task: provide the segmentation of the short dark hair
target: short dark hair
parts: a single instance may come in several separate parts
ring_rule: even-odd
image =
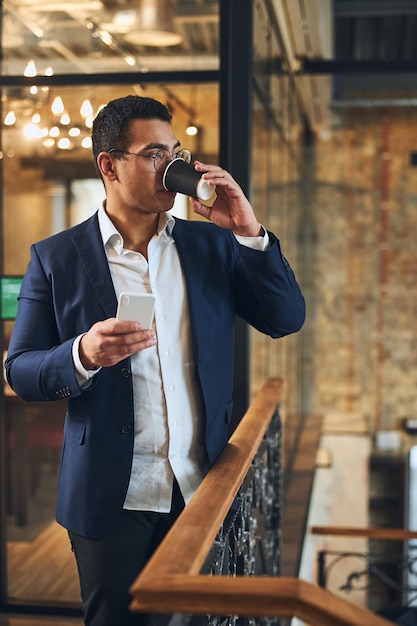
[[[166,106],[162,103],[152,98],[133,95],[130,95],[110,101],[103,109],[101,109],[93,122],[92,133],[92,146],[95,162],[99,153],[113,148],[128,149],[130,142],[130,122],[135,119],[159,119],[171,123],[172,119],[172,115]]]

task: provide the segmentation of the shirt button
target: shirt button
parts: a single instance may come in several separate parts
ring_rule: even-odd
[[[169,350],[166,350],[163,352],[164,356],[169,356],[170,353]]]
[[[159,320],[162,321],[166,320],[165,319],[165,316],[161,315],[160,317],[159,315]]]
[[[132,427],[129,425],[124,425],[121,427],[121,431],[123,434],[127,434],[131,432],[132,431]]]
[[[173,385],[169,385],[168,388],[169,391],[171,391],[175,390],[175,386]]]
[[[129,369],[124,367],[124,368],[121,369],[121,373],[122,377],[126,378],[130,378],[130,376],[131,374]]]
[[[172,424],[172,426],[175,426],[179,423],[177,421],[173,421]]]

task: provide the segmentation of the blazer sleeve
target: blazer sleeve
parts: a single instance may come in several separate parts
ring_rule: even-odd
[[[18,300],[18,309],[5,363],[6,377],[11,387],[23,400],[31,401],[58,400],[83,393],[76,380],[72,356],[72,345],[75,338],[70,332],[64,335],[58,326],[53,297],[54,285],[38,257],[36,246],[31,246],[31,258],[24,277]],[[65,275],[60,278],[55,276],[55,280],[62,281],[62,285],[55,286],[58,291],[65,287]]]
[[[235,285],[236,313],[256,329],[275,338],[281,337],[299,331],[302,327],[305,320],[306,310],[305,301],[292,269],[282,253],[278,238],[272,233],[268,232],[271,244],[268,250],[264,251],[255,250],[239,244],[239,258],[234,275]]]

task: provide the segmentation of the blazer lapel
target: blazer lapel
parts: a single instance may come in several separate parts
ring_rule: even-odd
[[[79,226],[72,238],[72,240],[87,277],[107,317],[116,316],[117,300],[108,264],[98,223],[97,212],[94,216]]]

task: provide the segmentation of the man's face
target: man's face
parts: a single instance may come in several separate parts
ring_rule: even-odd
[[[174,133],[171,124],[157,119],[145,120],[140,119],[131,121],[130,132],[132,140],[127,150],[130,154],[123,154],[120,160],[120,154],[111,154],[115,176],[110,185],[106,186],[108,194],[108,201],[116,202],[119,210],[124,210],[148,214],[166,212],[172,208],[176,194],[165,190],[162,181],[165,162],[151,157],[162,150],[167,150],[171,155],[178,150],[179,142]],[[156,170],[155,163],[159,167],[160,171]]]

